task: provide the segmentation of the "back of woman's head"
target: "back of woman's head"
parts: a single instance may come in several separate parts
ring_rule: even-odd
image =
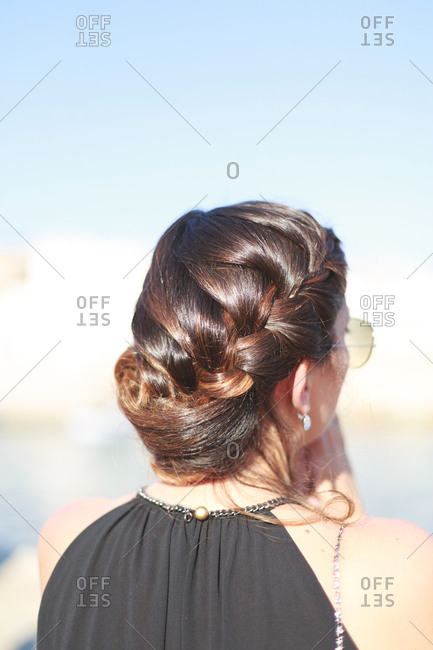
[[[334,323],[345,293],[347,265],[338,239],[332,229],[321,227],[310,214],[281,204],[253,201],[213,209],[207,212],[194,210],[177,219],[162,236],[157,244],[131,324],[135,343],[119,357],[115,370],[120,408],[136,429],[151,455],[152,469],[166,480],[184,484],[235,476],[247,467],[257,452],[273,463],[267,445],[265,422],[276,414],[271,407],[270,396],[277,383],[291,374],[303,359],[325,364],[330,344],[334,343]],[[278,423],[288,458],[296,444],[282,422]]]

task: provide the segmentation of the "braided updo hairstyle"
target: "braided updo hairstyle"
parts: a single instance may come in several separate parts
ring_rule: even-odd
[[[155,249],[132,320],[133,344],[119,358],[115,367],[118,403],[121,410],[134,426],[151,456],[152,470],[168,482],[188,484],[240,476],[257,453],[264,458],[275,476],[274,488],[280,495],[302,497],[302,478],[295,473],[301,445],[272,407],[270,396],[277,383],[291,374],[303,359],[326,364],[330,345],[334,342],[334,323],[345,294],[347,265],[338,239],[332,229],[323,227],[307,212],[276,203],[249,201],[206,211],[194,210],[178,218],[161,237]],[[282,459],[268,443],[267,424],[270,418],[278,425],[279,439],[284,455],[284,468],[280,467]]]

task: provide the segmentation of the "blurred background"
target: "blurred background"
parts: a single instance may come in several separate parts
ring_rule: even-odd
[[[160,235],[178,217],[194,207],[205,209],[245,200],[277,201],[310,211],[323,225],[332,226],[342,241],[350,268],[347,300],[351,314],[373,324],[376,346],[366,367],[348,372],[338,408],[355,476],[370,515],[406,519],[432,531],[433,387],[432,294],[433,279],[432,154],[433,63],[431,41],[433,13],[430,3],[368,2],[218,2],[115,3],[3,2],[1,23],[0,170],[0,430],[1,466],[0,607],[1,650],[22,650],[34,647],[39,594],[36,554],[38,533],[47,517],[64,503],[86,496],[119,497],[153,481],[144,449],[115,404],[113,366],[131,339],[130,322],[153,249]]]

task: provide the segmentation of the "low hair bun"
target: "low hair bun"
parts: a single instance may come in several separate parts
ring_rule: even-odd
[[[283,421],[278,423],[282,453],[268,452],[267,424],[275,415],[270,405],[273,389],[279,381],[289,376],[304,358],[320,364],[333,337],[333,326],[345,292],[347,266],[339,240],[331,229],[322,227],[309,213],[276,203],[253,201],[213,209],[206,213],[196,210],[179,217],[158,241],[136,305],[132,322],[133,344],[118,359],[114,370],[119,407],[135,428],[150,453],[153,471],[176,481],[208,480],[241,474],[257,452],[276,468],[276,458],[285,459],[294,485],[297,481],[293,465],[297,456],[293,434]],[[280,486],[288,477],[280,473]]]

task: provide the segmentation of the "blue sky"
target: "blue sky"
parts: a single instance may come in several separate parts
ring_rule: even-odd
[[[203,209],[249,199],[276,200],[311,210],[322,223],[333,226],[343,241],[349,259],[390,260],[401,265],[404,278],[433,251],[432,185],[431,181],[433,85],[432,41],[433,11],[429,2],[379,2],[202,2],[61,3],[3,2],[1,27],[0,166],[0,214],[35,246],[45,238],[75,235],[141,242],[145,252],[176,218],[199,203]],[[91,15],[109,15],[109,47],[76,47],[79,37],[76,18]],[[0,242],[4,247],[27,248],[10,225],[0,219]],[[361,17],[393,16],[393,25],[362,30]],[[365,37],[373,44],[373,32],[393,33],[394,46],[360,46]],[[233,160],[239,164],[239,178],[227,178],[227,164]],[[51,70],[49,74],[7,115],[8,111]],[[89,40],[88,29],[81,38]]]

